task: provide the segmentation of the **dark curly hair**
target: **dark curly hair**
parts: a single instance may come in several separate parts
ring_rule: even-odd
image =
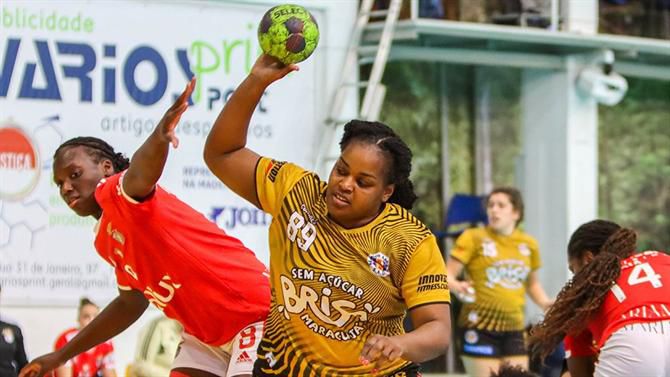
[[[418,196],[414,193],[413,185],[409,177],[412,166],[412,152],[402,139],[388,126],[382,123],[359,120],[352,120],[345,125],[343,137],[340,142],[340,150],[342,151],[353,141],[361,142],[375,145],[383,151],[390,161],[389,168],[386,175],[386,183],[396,185],[392,195],[389,199],[389,202],[397,204],[407,209],[411,209]]]

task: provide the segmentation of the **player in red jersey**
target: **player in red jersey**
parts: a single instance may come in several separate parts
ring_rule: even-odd
[[[573,233],[568,246],[569,265],[575,275],[560,292],[555,303],[546,314],[544,321],[535,327],[529,340],[531,348],[543,356],[547,354],[565,337],[566,356],[572,376],[666,376],[670,366],[670,273],[670,256],[654,250],[635,254],[636,238],[635,232],[608,221],[596,220],[582,225]]]
[[[95,246],[100,256],[114,267],[120,294],[87,326],[62,349],[36,359],[22,370],[20,377],[33,377],[43,375],[78,354],[118,334],[134,323],[151,303],[184,326],[183,340],[172,367],[172,375],[197,377],[250,375],[257,344],[261,337],[263,322],[267,315],[270,299],[268,276],[265,266],[238,240],[227,235],[212,222],[156,184],[163,171],[170,145],[177,146],[178,142],[174,130],[188,103],[195,84],[192,80],[149,137],[135,153],[131,162],[101,139],[86,137],[68,140],[56,150],[54,157],[54,180],[64,201],[80,216],[94,216],[97,220]]]
[[[116,373],[114,369],[114,358],[113,354],[114,348],[111,341],[107,341],[96,346],[76,356],[57,368],[53,377],[116,377]],[[79,331],[91,322],[99,312],[99,307],[87,298],[81,298],[78,313],[78,319],[79,327],[66,330],[57,338],[54,348],[56,350],[63,348],[67,343],[77,335]]]

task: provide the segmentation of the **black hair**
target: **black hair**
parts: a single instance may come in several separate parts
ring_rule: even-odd
[[[340,150],[342,151],[353,141],[362,142],[375,145],[381,149],[390,159],[390,167],[387,172],[386,177],[387,184],[395,184],[395,189],[388,202],[397,204],[407,209],[411,209],[417,197],[413,189],[413,185],[409,177],[412,166],[412,152],[402,139],[388,126],[380,122],[374,122],[359,120],[352,120],[344,126],[344,133],[340,143]]]
[[[500,367],[498,372],[491,371],[490,377],[537,377],[538,375],[529,371],[518,365],[514,366],[505,361]]]
[[[54,154],[54,161],[60,153],[70,148],[81,146],[85,147],[88,154],[94,159],[96,163],[106,159],[110,160],[112,162],[115,172],[120,172],[128,168],[130,161],[121,153],[117,153],[112,146],[103,140],[95,137],[76,137],[65,142],[58,147]]]
[[[586,251],[591,251],[594,256],[598,255],[609,238],[621,228],[621,226],[613,222],[605,220],[597,219],[581,225],[572,235],[568,244],[568,254],[569,258],[582,258]]]

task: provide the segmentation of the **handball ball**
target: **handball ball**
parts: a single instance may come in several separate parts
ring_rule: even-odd
[[[274,6],[266,12],[261,21],[258,30],[258,37],[263,52],[278,59],[285,64],[291,64],[300,62],[308,58],[317,46],[319,38],[319,32],[317,23],[313,16],[302,6],[287,4]]]

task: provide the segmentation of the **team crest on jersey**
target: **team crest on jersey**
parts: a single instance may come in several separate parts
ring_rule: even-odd
[[[10,344],[14,343],[15,337],[14,332],[11,328],[7,327],[8,328],[3,328],[2,333],[2,335],[6,343]]]
[[[372,271],[376,274],[382,277],[385,277],[391,274],[389,270],[390,265],[389,258],[381,252],[377,252],[379,253],[372,254],[368,256],[368,263]]]
[[[465,342],[472,344],[477,343],[479,339],[478,338],[478,334],[476,330],[472,330],[472,329],[465,332],[464,337]]]
[[[521,243],[520,245],[519,243],[518,249],[522,256],[529,256],[531,252],[530,253],[530,249],[527,244],[523,243]]]
[[[487,239],[485,240],[484,240],[482,245],[483,251],[483,255],[486,257],[496,257],[497,255],[497,249],[495,243],[491,240]]]

